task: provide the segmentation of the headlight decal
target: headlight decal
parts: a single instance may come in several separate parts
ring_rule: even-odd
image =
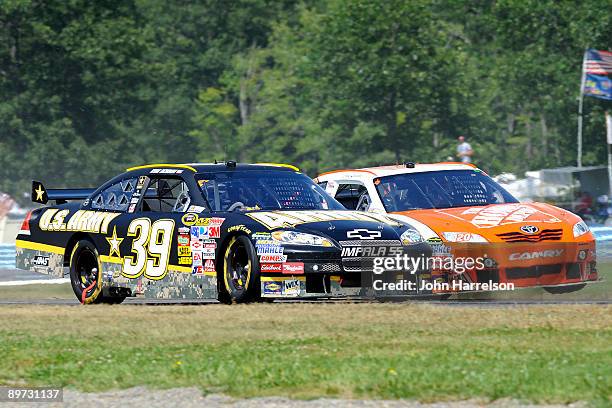
[[[584,221],[580,221],[574,225],[573,228],[573,234],[574,238],[576,238],[581,236],[589,232],[590,230],[586,223]]]
[[[424,240],[423,236],[414,228],[410,227],[405,231],[403,232],[400,238],[403,245],[407,245],[416,244],[424,241]]]
[[[272,232],[272,238],[278,242],[291,245],[319,246],[324,247],[334,247],[333,243],[328,239],[317,235],[294,231],[280,230]]]

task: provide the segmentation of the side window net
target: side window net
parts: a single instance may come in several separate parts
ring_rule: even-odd
[[[97,196],[94,199],[92,203],[92,208],[116,211],[126,211],[135,189],[136,182],[136,178],[131,178],[129,179],[123,180],[110,186],[104,190]]]

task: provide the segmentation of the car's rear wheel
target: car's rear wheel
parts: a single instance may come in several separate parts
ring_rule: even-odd
[[[554,294],[561,294],[570,293],[581,290],[582,289],[587,285],[585,284],[574,284],[576,285],[556,286],[543,287],[543,289],[549,293]]]
[[[229,243],[225,252],[223,269],[223,276],[224,284],[228,297],[232,302],[241,303],[258,300],[260,296],[260,290],[259,267],[256,251],[248,237],[240,235],[232,238]]]
[[[98,252],[94,244],[87,240],[82,240],[77,242],[72,252],[70,262],[70,279],[72,288],[78,300],[84,304],[99,303],[117,304],[123,302],[125,296],[104,297],[102,293],[102,288],[101,265]]]

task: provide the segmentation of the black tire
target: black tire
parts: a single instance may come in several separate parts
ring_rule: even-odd
[[[97,304],[101,303],[112,304],[120,304],[125,300],[126,296],[103,296],[102,291],[101,264],[98,252],[94,244],[88,240],[82,240],[77,243],[73,249],[70,260],[70,279],[72,288],[75,295],[79,301],[85,304]],[[83,292],[86,288],[90,288],[86,293],[83,299]]]
[[[101,303],[103,298],[102,293],[102,282],[100,274],[101,265],[98,252],[94,244],[87,240],[79,240],[73,249],[70,259],[70,279],[72,288],[75,295],[79,301],[85,304],[96,303]],[[84,295],[82,294],[87,288],[91,288]]]
[[[223,281],[227,296],[232,303],[242,303],[256,301],[260,298],[260,286],[259,263],[255,248],[247,236],[239,235],[231,238],[226,249],[223,262]]]
[[[582,289],[587,285],[583,283],[584,284],[579,284],[563,286],[557,286],[543,287],[544,290],[549,293],[554,294],[561,294],[570,293],[581,290]]]

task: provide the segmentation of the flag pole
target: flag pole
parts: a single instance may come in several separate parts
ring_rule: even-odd
[[[583,101],[584,91],[586,80],[586,60],[587,52],[586,49],[583,57],[582,72],[579,101],[578,118],[577,148],[577,167],[582,167],[582,138],[583,116]]]

